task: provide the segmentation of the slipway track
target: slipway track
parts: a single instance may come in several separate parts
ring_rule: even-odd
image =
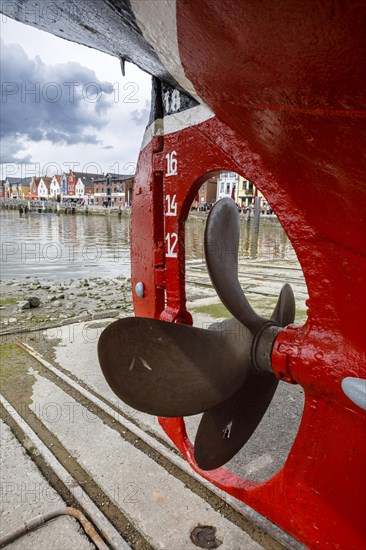
[[[146,427],[137,416],[130,415],[102,391],[94,391],[98,374],[91,364],[90,375],[94,383],[88,384],[73,373],[73,364],[68,370],[49,359],[42,342],[33,336],[32,345],[19,341],[10,341],[4,345],[3,374],[1,405],[4,421],[15,435],[7,433],[8,428],[3,426],[2,433],[9,438],[17,438],[13,444],[23,446],[32,460],[40,470],[45,484],[50,484],[68,506],[74,506],[82,511],[111,548],[180,548],[198,548],[190,536],[195,528],[212,527],[215,539],[223,549],[301,548],[301,545],[253,510],[214,487],[195,474],[183,459],[163,438],[159,439],[155,429]],[[35,548],[42,533],[47,531],[47,541],[53,540],[57,549],[56,520],[14,543],[14,548]],[[18,526],[17,505],[19,496],[13,486],[3,504],[7,520],[2,526],[2,534]],[[31,509],[30,502],[25,499],[22,513],[27,521],[36,514]],[[78,532],[73,539],[76,548],[84,548],[83,541],[77,543]],[[21,483],[31,484],[31,478],[20,475]],[[43,356],[33,348],[42,347]],[[2,467],[2,475],[7,479],[7,474]]]

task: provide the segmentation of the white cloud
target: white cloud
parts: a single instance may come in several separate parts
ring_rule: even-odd
[[[109,82],[112,86],[112,93],[105,96],[108,102],[95,102],[95,124],[98,128],[96,134],[98,143],[71,143],[67,146],[65,142],[51,143],[55,138],[51,120],[49,139],[33,140],[31,135],[21,136],[18,132],[14,139],[18,141],[18,154],[16,154],[16,146],[11,144],[8,133],[3,144],[13,156],[12,160],[20,159],[20,163],[14,164],[2,165],[2,178],[7,175],[31,175],[32,170],[42,172],[42,167],[51,162],[66,169],[65,163],[78,163],[78,170],[92,162],[97,163],[103,172],[115,168],[116,173],[131,172],[131,166],[136,163],[147,117],[147,106],[150,100],[151,77],[132,65],[126,64],[126,76],[122,77],[119,60],[101,52],[66,41],[24,24],[5,18],[1,25],[2,37],[5,44],[18,44],[24,49],[27,56],[33,60],[39,55],[46,73],[50,69],[50,75],[55,69],[55,65],[60,64],[59,68],[62,80],[68,63],[75,63],[95,73],[98,82]],[[90,102],[85,101],[85,105],[80,106],[86,111],[91,110]],[[34,128],[34,138],[39,139],[37,128]],[[85,95],[94,94],[91,86]],[[98,125],[98,116],[104,123]],[[86,134],[93,134],[87,127]],[[21,162],[31,160],[27,165]],[[64,106],[66,117],[68,109]],[[3,103],[2,108],[7,108]],[[17,66],[14,70],[16,75]]]

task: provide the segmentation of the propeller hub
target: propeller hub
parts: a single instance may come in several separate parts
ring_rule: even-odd
[[[273,373],[271,358],[273,346],[278,334],[282,331],[282,328],[271,321],[267,321],[257,332],[253,340],[251,351],[251,357],[254,368],[260,373]]]

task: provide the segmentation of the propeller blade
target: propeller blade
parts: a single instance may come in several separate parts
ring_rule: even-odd
[[[239,215],[236,204],[232,199],[224,198],[217,202],[213,207],[207,219],[204,241],[206,262],[209,274],[213,285],[222,302],[235,318],[248,328],[254,334],[266,321],[255,313],[245,296],[238,280],[238,253],[240,229]]]
[[[204,413],[200,422],[195,441],[194,452],[195,459],[199,467],[204,470],[210,470],[220,467],[233,458],[238,451],[242,448],[252,435],[263,417],[272,399],[279,381],[271,374],[252,375],[236,393],[216,408]]]
[[[282,288],[275,308],[270,319],[274,322],[279,326],[284,327],[294,322],[296,305],[293,291],[291,287],[288,283],[285,283]]]
[[[220,467],[231,459],[245,444],[257,428],[269,405],[278,386],[278,380],[271,372],[259,375],[252,365],[248,378],[240,389],[223,403],[203,414],[197,433],[195,443],[195,458],[199,467],[204,470],[210,470]],[[286,283],[282,288],[275,308],[270,320],[277,325],[283,327],[293,322],[295,317],[295,300],[291,286]],[[277,329],[269,323],[267,335],[259,333],[253,343],[255,359],[260,360],[262,366],[267,363],[270,368],[270,353]],[[213,325],[211,329],[215,329],[217,325]]]
[[[112,323],[103,331],[98,344],[99,361],[104,375],[113,392],[126,403],[135,409],[158,416],[173,417],[193,415],[207,410],[228,399],[245,380],[251,363],[250,357],[252,334],[235,319],[225,320],[216,331],[201,329],[189,326],[145,318],[125,318]]]

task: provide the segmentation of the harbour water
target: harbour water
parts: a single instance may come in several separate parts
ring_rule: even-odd
[[[130,218],[109,216],[71,216],[33,213],[21,216],[18,212],[0,210],[1,254],[1,280],[20,279],[38,277],[39,279],[60,280],[72,277],[76,279],[95,276],[108,278],[123,275],[129,278],[131,269],[129,248],[130,230]],[[243,219],[241,223],[241,234],[239,260],[266,261],[281,261],[292,264],[297,264],[296,256],[290,242],[279,223],[263,219],[258,232],[254,231],[251,222]],[[186,223],[186,255],[187,263],[203,262],[204,257],[203,242],[205,218],[191,216]]]

